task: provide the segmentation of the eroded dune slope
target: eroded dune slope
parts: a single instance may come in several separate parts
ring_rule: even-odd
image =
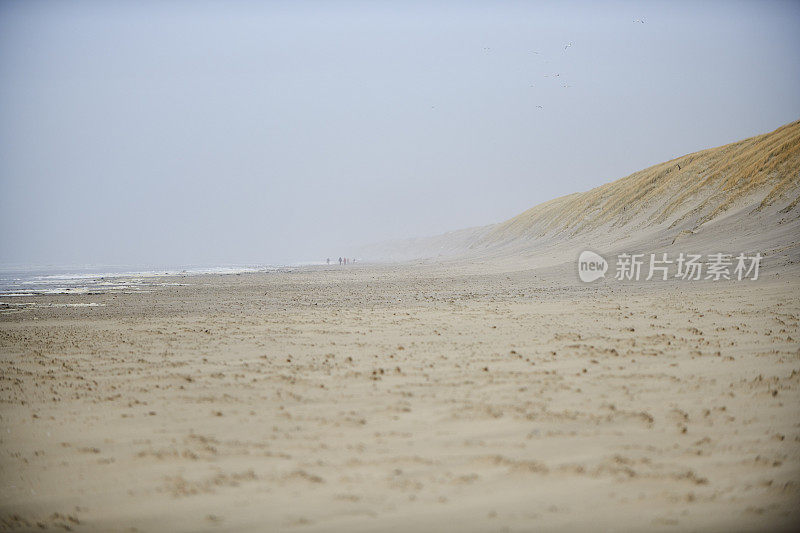
[[[409,259],[433,257],[454,257],[479,254],[502,255],[543,249],[554,245],[599,242],[607,246],[634,241],[665,244],[695,240],[701,247],[703,234],[708,232],[712,242],[718,242],[711,225],[726,227],[738,224],[757,229],[776,250],[795,245],[791,235],[796,234],[800,196],[800,121],[795,121],[769,133],[726,145],[689,154],[648,168],[586,192],[570,194],[538,205],[502,223],[453,232],[431,238],[411,239],[367,247],[362,251],[365,259]],[[746,247],[755,244],[743,231],[740,241]]]

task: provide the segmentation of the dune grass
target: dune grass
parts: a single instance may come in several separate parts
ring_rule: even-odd
[[[560,234],[573,235],[607,226],[616,227],[639,223],[643,220],[656,224],[667,223],[672,227],[687,220],[695,230],[751,195],[764,195],[755,211],[785,201],[784,213],[794,209],[800,201],[797,191],[800,184],[800,121],[795,121],[766,134],[722,146],[693,153],[656,165],[588,191],[560,197],[538,205],[499,225],[483,237],[481,244],[490,245],[518,239]]]

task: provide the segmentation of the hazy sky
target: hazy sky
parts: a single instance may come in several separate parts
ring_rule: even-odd
[[[0,1],[0,263],[104,264],[281,263],[346,255],[353,245],[400,237],[426,235],[504,220],[544,200],[595,186],[672,157],[769,131],[800,116],[800,2],[574,3],[488,2],[16,2]]]

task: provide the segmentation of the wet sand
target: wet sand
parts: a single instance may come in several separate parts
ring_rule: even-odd
[[[793,530],[800,520],[800,278],[795,274],[767,275],[757,282],[604,282],[582,286],[564,271],[479,272],[479,268],[413,265],[401,267],[356,265],[351,268],[318,267],[272,273],[176,278],[179,284],[137,294],[52,295],[20,299],[37,305],[0,308],[0,528],[67,528],[92,531],[215,531],[248,529],[298,531],[425,531],[642,530],[682,531]]]

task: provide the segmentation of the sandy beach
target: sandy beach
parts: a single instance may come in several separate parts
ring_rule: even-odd
[[[800,532],[800,2],[377,2],[363,1],[174,2],[5,1],[0,9],[0,531],[375,533],[670,532]]]
[[[716,531],[792,530],[800,518],[800,424],[797,407],[800,402],[800,286],[796,269],[773,272],[757,281],[582,284],[564,268],[481,272],[477,265],[462,271],[443,265],[408,264],[403,266],[306,267],[269,273],[175,278],[176,285],[136,294],[55,295],[27,298],[34,306],[3,308],[0,317],[1,380],[0,524],[7,529],[61,528],[92,531],[219,531],[244,529],[298,531],[374,531],[691,530]]]

